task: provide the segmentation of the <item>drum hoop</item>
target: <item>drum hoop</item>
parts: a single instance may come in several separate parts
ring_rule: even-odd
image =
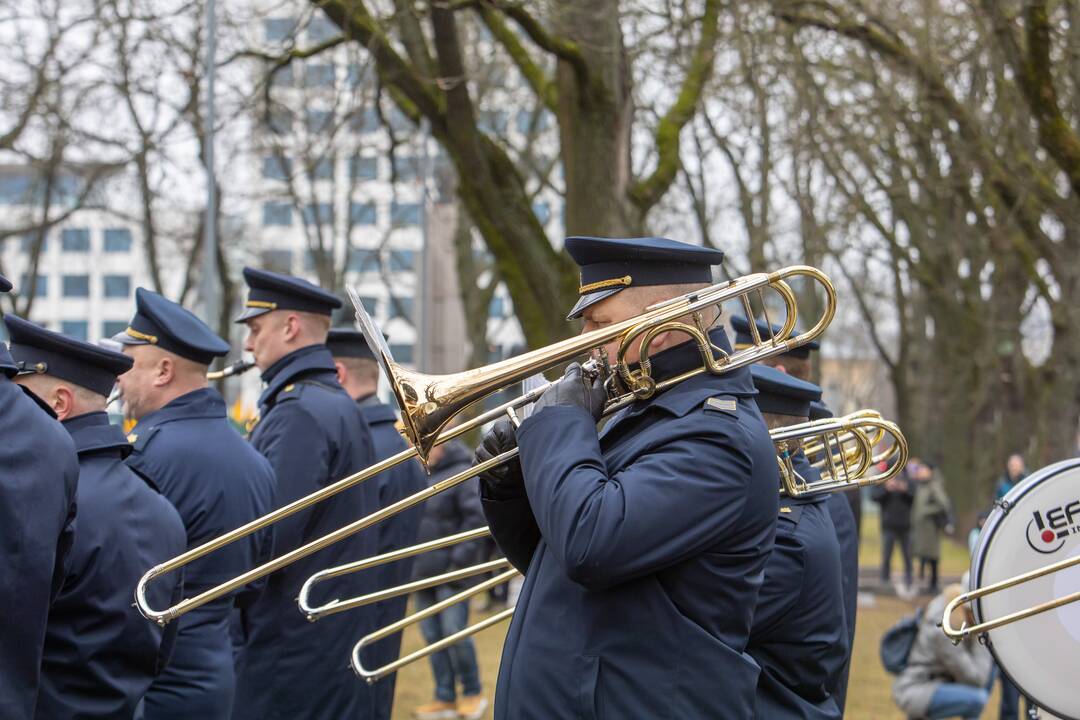
[[[1005,495],[1001,500],[1008,503],[1012,512],[1020,501],[1037,487],[1064,472],[1080,467],[1080,458],[1072,458],[1041,468],[1030,475]],[[996,507],[993,522],[988,521],[984,528],[972,557],[969,584],[971,590],[977,589],[981,584],[981,578],[984,567],[984,559],[996,533],[1002,524],[1002,519],[1009,514]],[[991,637],[988,632],[985,636],[985,645],[993,657],[997,670],[1015,686],[1026,697],[1034,701],[1036,706],[1064,720],[1080,720],[1080,716],[1070,715],[1043,704],[1041,700],[1027,691],[1011,674],[995,650]],[[982,622],[983,616],[981,598],[974,602],[976,622]]]

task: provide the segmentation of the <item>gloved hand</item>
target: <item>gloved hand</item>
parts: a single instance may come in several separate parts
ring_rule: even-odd
[[[516,456],[510,461],[497,466],[488,471],[477,475],[484,487],[484,495],[495,500],[508,499],[525,495],[523,474],[519,460]],[[510,421],[504,418],[496,421],[483,437],[480,443],[475,450],[475,462],[481,463],[517,447],[515,430]]]
[[[596,422],[601,418],[607,398],[607,394],[601,380],[597,377],[590,378],[585,376],[580,365],[575,362],[567,366],[564,376],[543,393],[534,406],[534,414],[546,407],[580,407],[588,412]]]

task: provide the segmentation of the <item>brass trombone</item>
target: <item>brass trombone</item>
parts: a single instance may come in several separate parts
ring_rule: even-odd
[[[905,465],[908,452],[906,440],[896,424],[883,420],[875,411],[861,411],[844,417],[803,423],[773,430],[770,434],[776,446],[781,480],[780,494],[789,496],[827,493],[878,484],[896,475]],[[352,667],[359,676],[373,683],[405,666],[511,617],[514,609],[508,608],[437,642],[419,649],[379,668],[367,669],[362,665],[361,650],[445,609],[511,579],[520,574],[503,558],[347,599],[333,599],[321,605],[312,605],[311,592],[319,583],[427,552],[486,537],[491,533],[487,527],[466,531],[387,553],[319,571],[308,578],[302,586],[298,599],[300,610],[310,621],[439,585],[500,570],[506,571],[475,586],[466,589],[443,601],[365,636],[354,647],[351,658]],[[812,483],[801,477],[792,466],[792,456],[802,442],[822,448],[830,460],[823,463],[824,479]],[[867,472],[873,465],[875,439],[879,440],[890,437],[895,459],[885,470],[868,476]],[[851,452],[835,452],[835,448],[845,448],[852,444],[864,457],[858,458]]]
[[[141,614],[161,625],[398,513],[516,456],[515,448],[286,553],[262,565],[161,611],[148,606],[145,587],[156,578],[178,569],[222,547],[314,505],[400,463],[416,457],[424,464],[433,445],[452,439],[503,415],[516,419],[516,409],[537,400],[546,385],[444,432],[446,424],[460,412],[492,393],[614,341],[620,342],[614,370],[601,351],[600,360],[588,362],[590,371],[603,376],[612,396],[604,410],[606,415],[704,372],[723,373],[796,348],[819,336],[831,322],[836,310],[836,292],[826,274],[810,266],[793,266],[771,273],[756,273],[655,304],[636,317],[481,368],[448,375],[426,375],[409,370],[394,362],[384,337],[364,309],[354,288],[347,288],[363,333],[383,368],[402,411],[403,428],[411,447],[150,569],[136,585],[136,603]],[[764,291],[776,291],[785,305],[785,317],[780,332],[767,338],[756,337],[750,347],[726,355],[711,344],[700,310],[738,299],[747,313],[751,310],[749,294],[756,292],[764,305]],[[684,332],[698,343],[703,366],[658,383],[650,375],[648,346],[658,334],[670,331]],[[820,283],[826,294],[821,316],[810,329],[792,338],[798,314],[796,298],[787,280],[801,276]],[[641,359],[637,368],[629,367],[624,355],[637,342]],[[693,317],[693,324],[681,321],[685,316]]]
[[[1016,611],[995,619],[981,622],[970,626],[965,622],[957,629],[952,624],[952,612],[958,608],[986,596],[1021,585],[1036,579],[1080,565],[1080,554],[977,589],[962,593],[946,605],[941,625],[943,632],[956,644],[974,634],[979,635],[1000,627],[1052,610],[1067,604],[1080,601],[1079,591],[1020,610]]]

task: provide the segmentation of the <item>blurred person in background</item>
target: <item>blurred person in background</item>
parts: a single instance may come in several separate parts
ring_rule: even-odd
[[[479,720],[489,705],[483,694],[475,648],[471,637],[429,656],[435,683],[435,700],[415,709],[414,717],[418,720]],[[470,479],[425,501],[418,538],[421,543],[486,525],[476,479]],[[479,563],[484,559],[484,546],[477,542],[466,542],[417,556],[414,566],[414,576],[418,579],[428,578]],[[471,467],[473,458],[471,450],[457,440],[434,446],[429,455],[429,483],[433,485]],[[422,635],[427,643],[434,643],[468,626],[469,603],[466,599],[421,622]],[[469,581],[464,580],[419,591],[413,595],[418,611],[449,598],[464,589]],[[458,682],[463,693],[458,698]]]
[[[972,637],[956,645],[938,627],[946,605],[962,593],[962,584],[951,584],[930,602],[922,616],[906,667],[897,677],[893,686],[893,700],[906,717],[933,720],[943,718],[978,718],[987,702],[993,675],[993,660],[988,650]],[[957,626],[974,622],[969,605],[955,609],[952,622]]]
[[[915,457],[908,462],[903,473],[872,489],[872,500],[880,505],[881,538],[882,548],[881,577],[883,583],[888,584],[891,577],[891,562],[894,546],[899,545],[904,565],[904,586],[896,588],[899,595],[906,596],[911,590],[912,582],[911,533],[911,510],[914,498],[912,477],[921,464]]]
[[[995,500],[1001,499],[1018,484],[1026,478],[1027,474],[1025,462],[1022,456],[1018,453],[1014,453],[1007,459],[1005,472],[1000,477],[997,483],[995,491]]]
[[[944,481],[939,470],[930,462],[921,462],[913,474],[914,486],[914,497],[912,509],[912,553],[919,561],[918,579],[923,581],[929,567],[929,576],[926,594],[936,594],[938,590],[938,573],[940,556],[942,531],[951,535],[953,531],[951,503],[945,489]]]

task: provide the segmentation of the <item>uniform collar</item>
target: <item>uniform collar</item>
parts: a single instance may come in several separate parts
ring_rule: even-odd
[[[8,377],[14,377],[17,372],[17,367],[8,349],[0,342],[0,372]]]
[[[740,397],[750,397],[756,394],[748,366],[715,375],[705,372],[687,380],[651,398],[635,402],[620,419],[639,414],[647,408],[657,407],[677,416],[683,416],[696,407],[704,403],[707,398],[719,395],[730,395]],[[659,382],[702,365],[702,359],[696,342],[689,341],[658,353],[650,358],[652,368],[651,376]],[[709,332],[710,341],[729,354],[731,349],[723,329],[716,328]]]
[[[262,374],[262,379],[267,385],[259,399],[259,405],[262,406],[273,399],[281,389],[301,375],[323,372],[335,373],[335,366],[330,352],[324,344],[314,344],[296,350],[281,358]]]
[[[224,400],[214,388],[206,387],[185,394],[173,400],[161,408],[146,415],[137,422],[139,427],[150,427],[175,420],[194,418],[223,418],[227,415]]]
[[[380,401],[375,394],[357,400],[357,404],[361,409],[366,419],[370,422],[392,422],[397,420],[397,416],[392,407]]]
[[[65,420],[62,423],[73,439],[77,453],[81,455],[96,452],[113,450],[117,452],[121,458],[127,457],[132,451],[132,446],[127,441],[121,429],[117,426],[110,424],[107,413],[103,411],[89,413]]]

